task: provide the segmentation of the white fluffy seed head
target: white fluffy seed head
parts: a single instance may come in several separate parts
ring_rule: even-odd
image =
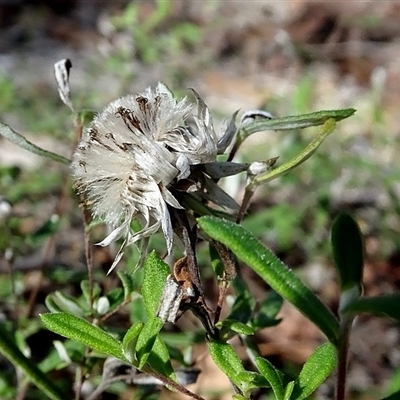
[[[92,122],[74,154],[72,167],[75,186],[79,193],[84,193],[91,206],[94,216],[104,220],[112,231],[100,244],[105,246],[121,237],[125,238],[123,247],[152,234],[161,228],[166,240],[168,251],[172,250],[173,232],[167,204],[176,208],[180,207],[179,203],[168,189],[174,180],[187,178],[191,171],[190,166],[215,161],[221,141],[228,143],[233,136],[232,129],[226,134],[219,137],[215,133],[208,108],[196,93],[197,107],[185,98],[177,101],[164,84],[159,83],[155,88],[148,88],[141,94],[125,96],[109,104]],[[140,220],[142,229],[138,232],[132,232],[130,224],[134,216]],[[197,108],[197,113],[192,112]]]

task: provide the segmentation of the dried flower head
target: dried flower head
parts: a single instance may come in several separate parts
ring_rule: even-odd
[[[175,208],[182,208],[172,191],[173,185],[190,177],[194,166],[209,164],[209,170],[217,169],[217,173],[222,174],[215,165],[217,154],[223,153],[231,142],[236,130],[234,122],[235,114],[225,130],[219,134],[215,132],[208,108],[195,91],[196,104],[191,103],[187,98],[176,100],[164,84],[159,83],[155,88],[148,88],[141,94],[125,96],[111,103],[94,119],[74,154],[72,168],[76,187],[80,193],[84,193],[91,204],[94,216],[104,220],[112,232],[99,244],[105,246],[120,238],[124,238],[122,246],[113,264],[112,269],[121,258],[124,247],[150,235],[162,228],[169,253],[171,251],[173,240],[173,230],[168,206]],[[205,174],[205,187],[198,188],[205,197],[220,193],[210,176],[212,172]],[[141,230],[136,232],[131,229],[131,222],[135,217],[141,222]],[[225,194],[220,201],[224,205],[232,205],[231,199]]]

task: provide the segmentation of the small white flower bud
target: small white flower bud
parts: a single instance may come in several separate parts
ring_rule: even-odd
[[[103,296],[98,299],[96,307],[97,313],[100,315],[104,315],[109,311],[110,307],[110,303],[107,297]]]

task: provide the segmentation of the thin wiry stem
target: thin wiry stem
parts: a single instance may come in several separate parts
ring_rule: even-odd
[[[84,237],[84,242],[86,263],[88,272],[89,290],[89,305],[92,310],[94,300],[93,297],[93,260],[92,247],[88,228],[91,220],[91,216],[90,212],[87,207],[85,199],[83,195],[80,195],[81,202],[83,209]],[[81,117],[77,114],[75,122],[76,139],[75,148],[82,138],[83,130],[83,122]]]
[[[183,386],[176,382],[175,382],[168,378],[148,368],[147,368],[143,370],[143,371],[156,378],[162,382],[167,386],[171,387],[176,390],[185,395],[197,400],[205,400],[204,398],[192,392]]]

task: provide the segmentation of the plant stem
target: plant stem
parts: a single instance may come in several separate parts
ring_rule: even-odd
[[[353,320],[353,317],[345,317],[342,321],[340,327],[339,333],[338,348],[338,365],[336,381],[336,400],[344,400],[345,398],[346,383],[347,373],[347,363],[349,344],[349,340],[350,332]]]

